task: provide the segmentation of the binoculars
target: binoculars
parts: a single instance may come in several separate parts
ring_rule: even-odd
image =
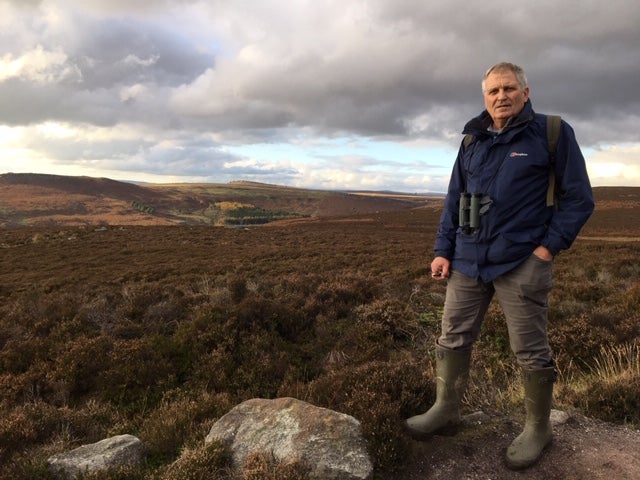
[[[463,233],[468,234],[473,234],[480,228],[480,217],[489,211],[489,210],[494,201],[487,195],[476,193],[470,193],[464,192],[460,194],[459,209],[459,225],[462,229]]]

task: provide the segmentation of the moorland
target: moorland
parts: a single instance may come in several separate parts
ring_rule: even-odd
[[[442,199],[434,196],[310,191],[258,184],[198,185],[132,185],[101,178],[0,175],[0,378],[0,479],[50,479],[45,463],[49,455],[116,434],[131,432],[146,443],[149,458],[142,467],[89,476],[85,479],[304,479],[304,471],[265,458],[260,471],[231,473],[225,449],[206,450],[201,442],[214,421],[235,405],[252,397],[291,396],[352,415],[360,420],[378,478],[439,478],[433,473],[412,477],[405,467],[415,446],[400,430],[400,420],[429,406],[434,400],[433,346],[443,305],[444,285],[430,280],[428,266]],[[640,246],[640,188],[596,187],[596,211],[573,246],[555,260],[556,287],[552,293],[549,332],[560,372],[554,407],[635,430],[640,426]],[[492,303],[474,354],[474,369],[464,411],[481,410],[499,418],[521,415],[521,386],[499,307]],[[547,474],[558,468],[543,461],[529,478],[563,478]],[[174,462],[186,451],[191,461],[177,469]],[[491,478],[504,478],[498,466]],[[468,461],[474,451],[463,448]]]
[[[38,174],[0,174],[0,226],[83,226],[108,225],[147,226],[192,225],[227,226],[247,226],[269,223],[279,220],[291,220],[317,217],[338,216],[409,209],[439,198],[432,195],[415,195],[378,192],[344,192],[293,188],[254,182],[238,181],[225,184],[137,184],[116,181],[106,178],[78,177]]]

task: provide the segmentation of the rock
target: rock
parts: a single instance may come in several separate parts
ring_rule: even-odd
[[[569,414],[563,411],[558,410],[554,409],[551,409],[550,414],[550,421],[552,425],[552,426],[561,425],[565,423],[569,420],[570,416]]]
[[[125,434],[105,439],[93,444],[83,445],[73,450],[48,457],[49,470],[70,480],[80,474],[98,471],[120,466],[134,466],[140,464],[144,456],[144,448],[142,442],[132,435]]]
[[[205,440],[206,445],[217,439],[228,445],[232,451],[234,462],[241,468],[248,454],[259,452],[271,452],[276,459],[283,461],[301,461],[311,468],[310,478],[321,480],[346,480],[371,479],[373,469],[361,431],[360,423],[353,417],[291,398],[280,398],[275,400],[251,399],[236,406],[213,425]]]
[[[480,425],[484,423],[488,423],[491,419],[487,414],[482,411],[477,411],[470,414],[463,416],[461,419],[462,426],[469,427]]]

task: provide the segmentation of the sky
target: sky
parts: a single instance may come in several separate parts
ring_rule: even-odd
[[[466,122],[484,109],[480,81],[487,68],[500,61],[511,61],[526,69],[534,111],[560,115],[573,127],[585,157],[592,185],[640,186],[640,4],[634,0],[538,0],[531,2],[452,0],[65,0],[0,0],[0,173],[21,172],[102,177],[128,181],[162,183],[252,181],[306,188],[349,190],[386,190],[415,193],[445,192]]]

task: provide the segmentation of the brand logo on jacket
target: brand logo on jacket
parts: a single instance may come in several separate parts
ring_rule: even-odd
[[[522,152],[511,152],[510,155],[510,157],[527,157],[528,155],[528,153]]]

